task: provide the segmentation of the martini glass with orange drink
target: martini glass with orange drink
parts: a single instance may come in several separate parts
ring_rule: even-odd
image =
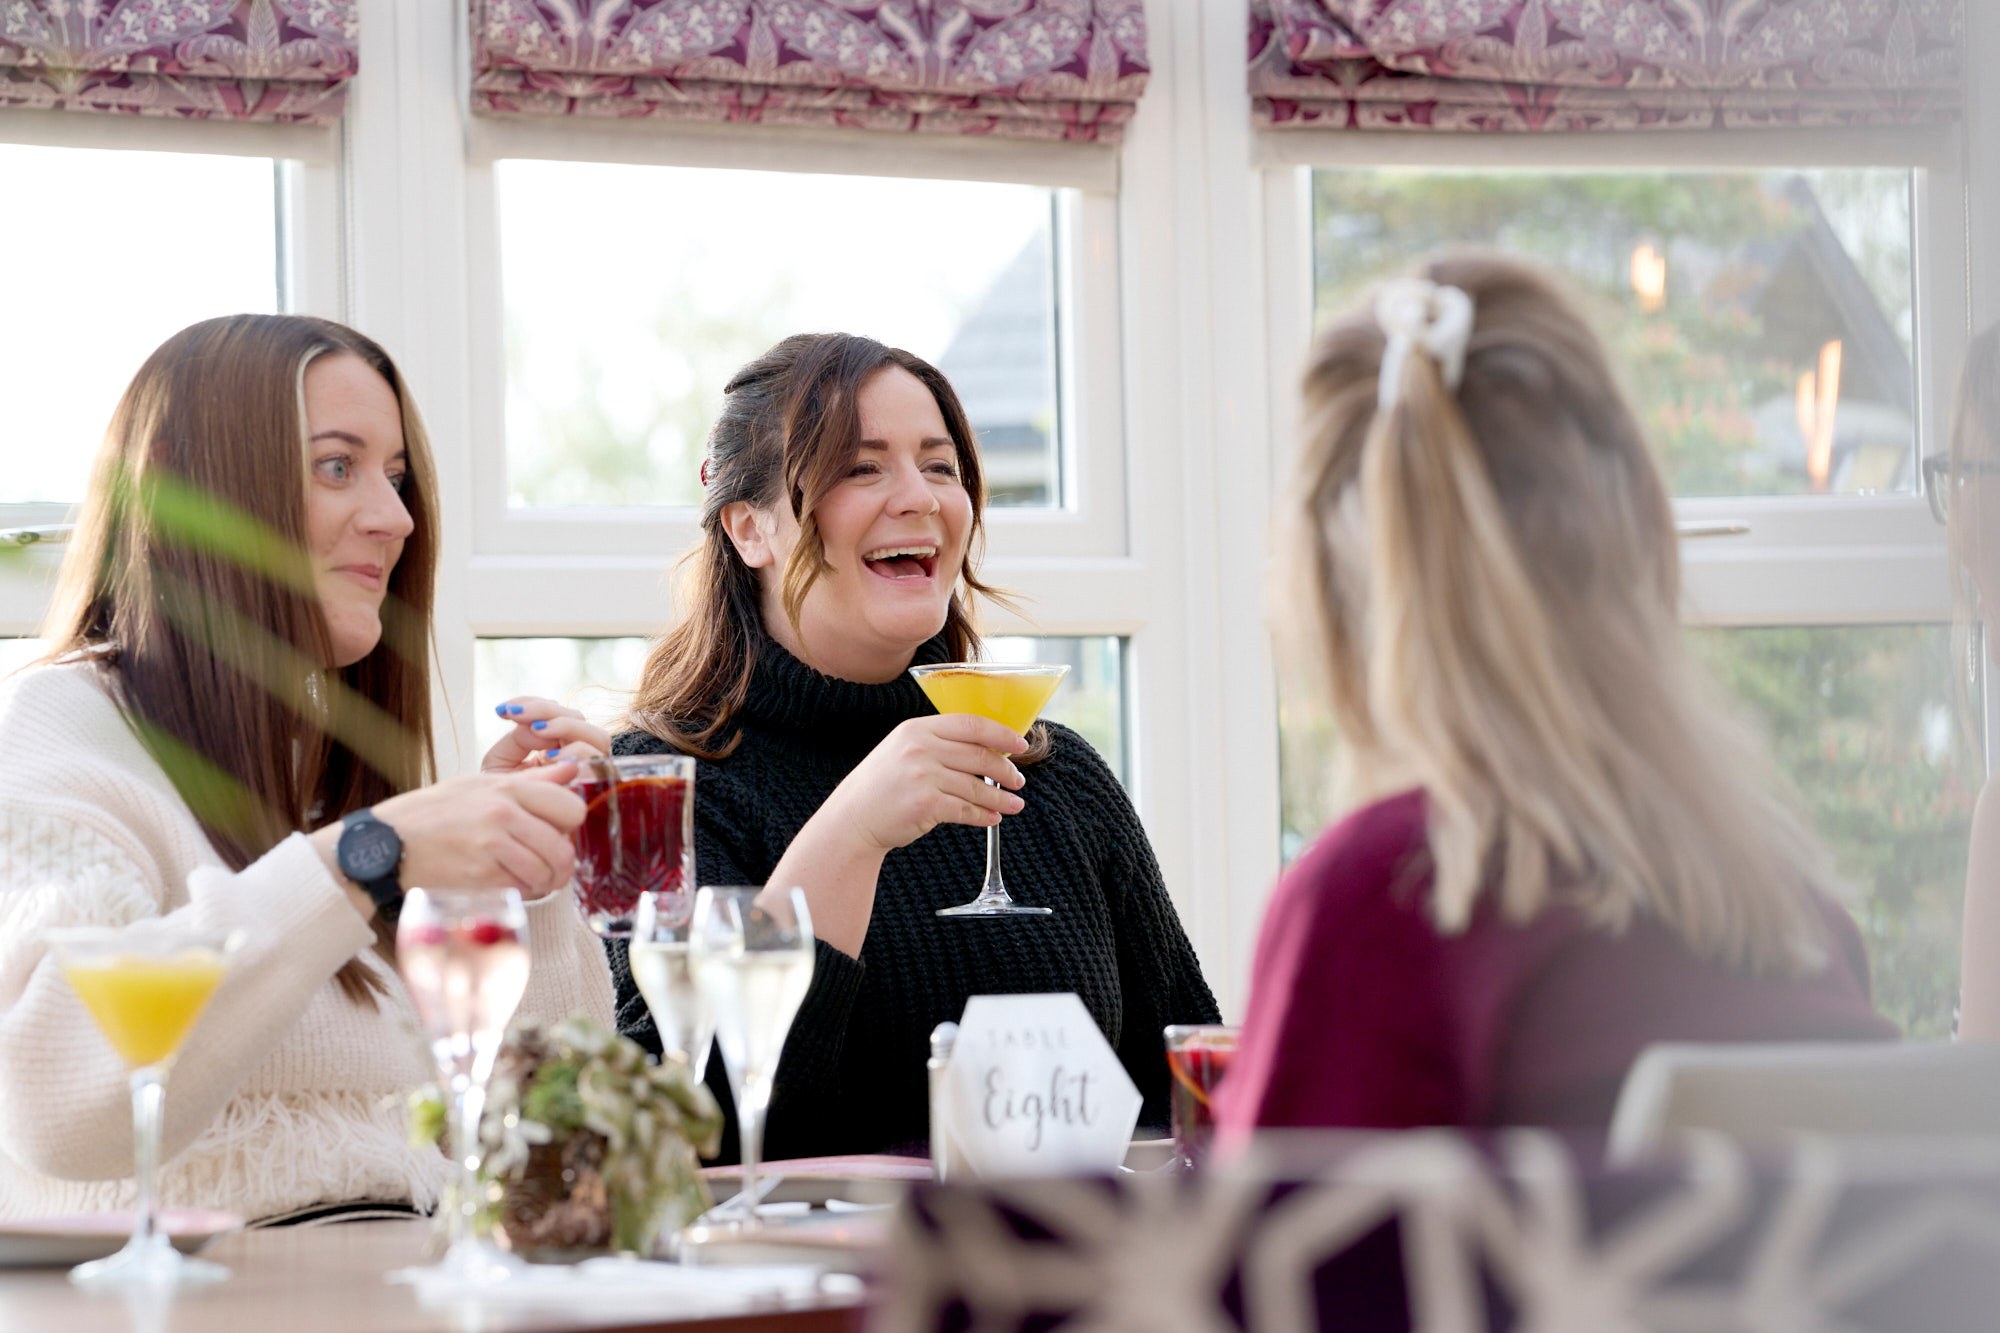
[[[231,933],[156,919],[120,929],[86,928],[52,930],[45,934],[62,973],[108,1041],[128,1066],[133,1103],[137,1193],[133,1236],[117,1254],[71,1269],[71,1281],[90,1286],[165,1285],[211,1282],[228,1276],[227,1268],[186,1257],[175,1250],[157,1222],[156,1187],[164,1088],[173,1060],[222,979],[236,939]]]
[[[632,935],[641,895],[651,892],[668,895],[691,911],[693,879],[693,790],[695,760],[680,755],[642,755],[586,759],[569,787],[587,803],[584,821],[574,832],[576,897],[589,925],[600,937],[626,939]]]
[[[909,668],[910,672],[939,713],[975,714],[992,720],[1024,736],[1070,669],[1067,665],[1024,664],[946,663]],[[975,900],[937,912],[942,917],[994,917],[1016,915],[1050,915],[1052,908],[1014,903],[1005,887],[1000,864],[998,823],[988,826],[985,881]]]

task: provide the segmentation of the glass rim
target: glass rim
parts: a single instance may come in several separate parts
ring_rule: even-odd
[[[125,926],[84,926],[48,927],[39,932],[39,938],[50,949],[63,954],[122,954],[149,957],[169,957],[188,951],[211,951],[225,958],[239,950],[247,940],[246,932],[240,928],[185,926],[167,923],[161,918],[145,918]]]
[[[658,766],[678,770],[680,776],[692,778],[697,760],[692,756],[681,754],[627,754],[619,755],[591,756],[576,760],[579,773],[569,781],[573,784],[604,780],[603,768],[608,767],[622,773],[628,769],[641,769]]]
[[[948,670],[968,671],[986,675],[1065,675],[1072,669],[1068,663],[1002,663],[980,662],[947,662],[911,666],[908,670],[910,674],[917,677]]]
[[[1241,1025],[1235,1024],[1205,1023],[1201,1024],[1170,1024],[1163,1027],[1163,1040],[1168,1043],[1193,1039],[1222,1037],[1239,1038],[1241,1033]]]
[[[482,899],[497,899],[504,903],[510,898],[525,910],[528,899],[516,888],[510,885],[502,885],[486,887],[457,885],[409,885],[404,890],[405,899],[414,894],[423,893],[426,903],[441,907],[450,904],[460,904]]]

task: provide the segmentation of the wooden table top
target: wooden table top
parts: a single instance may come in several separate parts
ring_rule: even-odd
[[[430,1223],[418,1219],[238,1232],[220,1239],[201,1254],[233,1270],[229,1281],[180,1291],[160,1301],[81,1291],[69,1284],[63,1269],[0,1270],[0,1329],[58,1333],[479,1333],[569,1333],[658,1330],[674,1333],[852,1333],[862,1327],[861,1304],[853,1298],[820,1298],[809,1304],[748,1310],[740,1315],[691,1319],[637,1313],[630,1302],[594,1312],[583,1298],[572,1308],[521,1308],[498,1303],[422,1306],[412,1286],[387,1282],[386,1273],[421,1262]]]

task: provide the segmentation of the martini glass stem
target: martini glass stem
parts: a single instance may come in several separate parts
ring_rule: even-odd
[[[1009,904],[1012,900],[1003,882],[1000,857],[1000,825],[998,821],[987,827],[986,850],[986,863],[984,881],[977,900],[980,904],[991,905]],[[989,787],[997,785],[991,778],[983,779]]]
[[[156,1064],[138,1068],[130,1076],[134,1121],[136,1197],[134,1233],[130,1243],[134,1247],[151,1248],[159,1244],[156,1209],[156,1192],[164,1090],[161,1066]]]

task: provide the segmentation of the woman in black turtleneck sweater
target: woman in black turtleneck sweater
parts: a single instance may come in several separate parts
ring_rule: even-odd
[[[732,379],[704,461],[703,543],[691,558],[686,615],[650,655],[617,753],[679,751],[698,755],[696,857],[699,883],[801,885],[819,938],[814,980],[783,1051],[765,1139],[771,1158],[920,1146],[927,1133],[925,1061],[929,1031],[977,994],[1076,991],[1096,1019],[1144,1096],[1143,1123],[1166,1121],[1163,1025],[1217,1020],[1216,1007],[1176,916],[1136,813],[1102,759],[1072,730],[1042,722],[1025,738],[981,717],[937,715],[906,671],[910,665],[978,657],[963,597],[987,590],[972,567],[985,493],[972,433],[950,383],[919,357],[850,335],[801,335],[783,341]],[[982,878],[986,826],[1005,818],[1007,886],[1018,901],[1053,908],[1053,915],[943,920],[935,910],[965,901]],[[615,944],[622,1029],[657,1050],[658,1039]],[[719,1059],[710,1060],[709,1080],[730,1107]]]

